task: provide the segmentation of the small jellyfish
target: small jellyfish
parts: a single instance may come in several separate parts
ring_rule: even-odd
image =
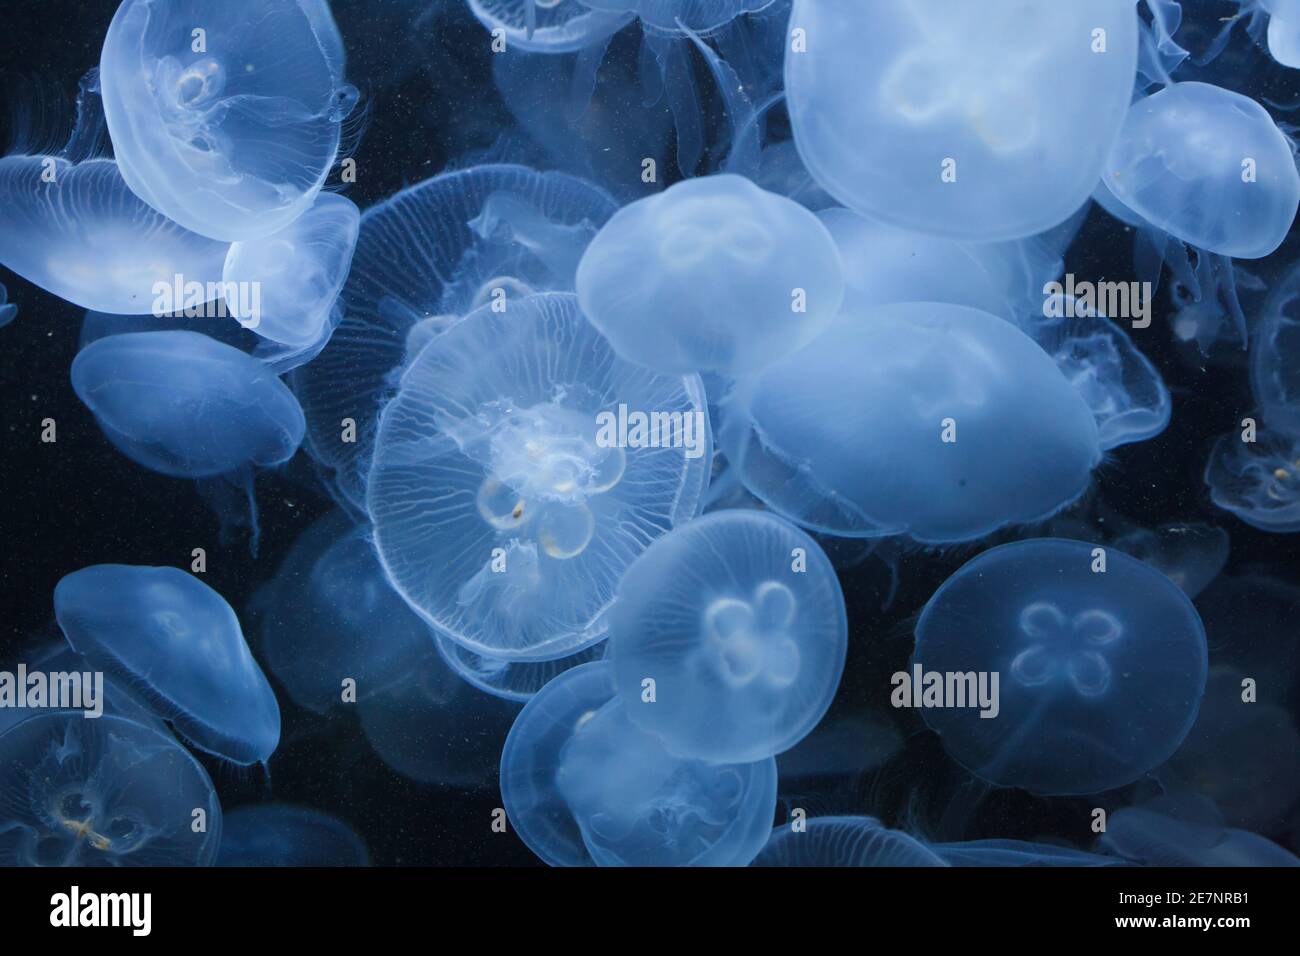
[[[0,866],[201,866],[213,864],[222,838],[222,812],[211,781],[201,765],[170,736],[121,717],[106,715],[97,719],[85,719],[80,712],[53,711],[28,719],[0,736],[0,772],[6,783],[0,790]]]
[[[715,30],[741,15],[762,10],[772,5],[776,0],[581,0],[582,4],[594,10],[606,11],[611,14],[624,13],[637,15],[648,29],[669,34],[679,34],[689,31],[705,33]]]
[[[931,844],[930,849],[948,865],[955,867],[1095,867],[1128,865],[1125,860],[1114,856],[1050,844],[1000,839],[985,839],[943,844]]]
[[[1195,721],[1206,683],[1207,651],[1204,628],[1188,597],[1157,571],[1118,551],[1061,539],[1031,539],[993,548],[964,565],[928,601],[917,622],[913,669],[924,675],[923,716],[951,756],[985,781],[1042,794],[1092,793],[1127,785],[1165,761],[1180,745]],[[991,708],[970,701],[975,681],[986,679],[993,691]]]
[[[199,748],[243,765],[267,761],[279,742],[280,714],[276,698],[245,642],[237,616],[220,595],[188,573],[170,567],[142,567],[106,564],[88,567],[61,578],[54,591],[55,616],[71,647],[93,665],[130,687]]]
[[[463,679],[484,692],[507,700],[527,701],[555,678],[570,669],[590,662],[604,660],[608,643],[603,641],[570,655],[555,660],[541,661],[510,661],[487,657],[473,652],[440,634],[434,633],[435,646],[445,662]]]
[[[227,290],[235,289],[238,305],[232,310],[236,319],[262,337],[284,345],[302,348],[329,336],[331,311],[348,274],[358,234],[360,213],[350,200],[332,193],[321,193],[304,214],[271,236],[232,243],[224,265],[223,278]]]
[[[0,264],[64,300],[85,308],[117,314],[143,315],[206,307],[225,315],[220,280],[229,245],[186,230],[144,203],[128,189],[113,160],[100,158],[73,164],[60,157],[16,155],[0,158]],[[173,302],[175,285],[182,287],[183,301]]]
[[[1295,310],[1300,298],[1300,265],[1288,270],[1286,275],[1269,294],[1260,319],[1251,331],[1251,357],[1250,368],[1252,392],[1268,425],[1300,434],[1300,317]]]
[[[750,865],[760,867],[943,867],[949,864],[918,840],[901,831],[886,828],[875,818],[863,816],[832,816],[807,819],[801,830],[786,824],[775,827],[762,851]]]
[[[1300,530],[1300,435],[1278,429],[1260,428],[1254,441],[1244,441],[1242,432],[1234,431],[1220,437],[1211,451],[1203,477],[1215,505],[1233,514],[1252,527],[1275,533],[1288,533]]]
[[[624,573],[610,618],[611,652],[618,692],[634,725],[661,737],[670,753],[704,760],[747,763],[785,751],[807,735],[825,714],[838,688],[847,649],[847,619],[841,587],[829,559],[810,537],[777,517],[753,511],[723,511],[691,521],[654,542]]]
[[[1153,530],[1137,529],[1114,538],[1114,545],[1122,551],[1157,569],[1191,598],[1195,597],[1218,576],[1227,563],[1230,546],[1229,535],[1221,529],[1201,523],[1174,523],[1163,525]]]
[[[1105,851],[1146,866],[1279,867],[1300,867],[1300,859],[1270,840],[1248,831],[1211,825],[1201,821],[1185,821],[1145,807],[1125,807],[1109,815],[1106,832],[1099,838],[1099,846]]]
[[[302,412],[293,395],[262,362],[204,335],[186,330],[119,334],[98,340],[81,351],[73,362],[71,376],[74,390],[95,416],[106,436],[121,452],[147,468],[175,477],[198,478],[227,474],[250,466],[271,467],[287,461],[296,451],[306,430]]]
[[[282,230],[312,205],[336,159],[341,125],[359,98],[356,88],[344,83],[344,47],[326,0],[190,0],[184,4],[154,0],[125,0],[117,10],[104,41],[99,73],[106,121],[122,176],[134,194],[186,229],[227,242],[262,238]]]
[[[721,446],[747,488],[778,513],[808,528],[843,537],[876,537],[905,533],[924,543],[946,543],[977,539],[1005,525],[1040,520],[1079,498],[1102,454],[1094,414],[1045,352],[1009,322],[978,310],[942,303],[913,303],[842,313],[825,333],[803,349],[738,382],[722,402]]]
[[[1063,223],[1088,200],[1102,172],[1108,149],[1123,120],[1133,86],[1138,54],[1138,23],[1131,0],[1099,0],[1085,5],[1048,0],[994,0],[976,5],[912,0],[884,5],[795,0],[784,64],[787,101],[795,141],[809,171],[838,201],[864,215],[909,230],[977,241],[1017,240]]]
[[[403,373],[400,391],[382,414],[366,498],[380,560],[395,588],[429,624],[473,652],[504,660],[554,660],[594,644],[606,634],[606,612],[623,571],[650,542],[699,512],[713,448],[702,387],[697,377],[663,377],[621,360],[579,312],[575,295],[543,294],[514,303],[503,313],[485,305],[429,343]]]
[[[674,756],[665,750],[659,738],[634,726],[622,701],[615,697],[578,725],[562,748],[554,783],[563,797],[595,864],[602,866],[744,866],[750,863],[766,842],[776,804],[777,772],[774,758],[744,763],[713,763]]]
[[[470,9],[483,26],[494,32],[500,30],[506,46],[534,52],[555,54],[575,52],[600,43],[633,20],[635,14],[631,11],[605,10],[601,3],[582,0],[468,0]]]
[[[364,508],[366,477],[370,467],[379,412],[393,394],[402,370],[433,337],[468,313],[486,305],[505,308],[536,291],[572,291],[573,272],[587,244],[618,206],[608,194],[583,180],[557,172],[539,172],[517,165],[483,165],[440,175],[410,187],[364,212],[350,272],[337,304],[342,316],[326,346],[314,360],[295,371],[292,382],[307,417],[309,451],[332,475],[339,499],[354,511]]]
[[[16,318],[18,309],[16,304],[8,302],[8,292],[4,285],[0,282],[0,329],[9,324]]]
[[[225,815],[217,866],[232,867],[364,867],[369,865],[369,854],[362,840],[347,823],[314,809],[282,804],[260,804],[238,807]]]
[[[1039,316],[1031,316],[1021,322],[1021,328],[1047,352],[1065,377],[1091,409],[1096,420],[1100,447],[1104,450],[1150,439],[1164,431],[1170,420],[1172,405],[1170,395],[1159,372],[1119,326],[1067,295],[1049,295]]]
[[[831,323],[843,299],[843,280],[839,255],[830,234],[811,212],[789,199],[765,192],[742,177],[726,174],[682,181],[663,192],[626,206],[613,216],[588,247],[577,272],[576,286],[583,312],[609,340],[620,357],[671,375],[711,369],[725,375],[753,371],[808,343]]]

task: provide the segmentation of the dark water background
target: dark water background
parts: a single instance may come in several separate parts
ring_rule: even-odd
[[[188,567],[192,548],[206,548],[209,568],[203,579],[234,606],[256,651],[256,631],[246,611],[256,588],[270,579],[298,535],[333,508],[301,455],[282,473],[258,474],[256,487],[262,525],[261,553],[254,561],[243,538],[221,545],[218,521],[190,483],[151,473],[115,452],[69,386],[83,311],[0,269],[19,318],[0,333],[0,659],[16,662],[42,639],[55,635],[51,592],[63,574],[99,562]],[[945,815],[970,818],[965,837],[1047,838],[1087,847],[1089,807],[1117,808],[1131,802],[1136,788],[1094,797],[1045,799],[1003,790],[972,804],[968,775],[950,761],[916,714],[888,708],[888,674],[905,667],[911,650],[911,622],[934,588],[983,546],[905,555],[898,594],[887,612],[881,608],[890,580],[884,565],[873,559],[842,573],[850,620],[850,649],[844,682],[828,721],[847,714],[893,729],[903,747],[881,770],[854,778],[783,781],[783,806],[804,806],[810,814],[870,813],[890,824],[941,833]],[[491,149],[515,123],[493,84],[487,34],[458,1],[333,0],[332,7],[349,53],[348,78],[366,92],[370,124],[356,154],[361,175],[346,194],[363,209],[475,150]],[[347,821],[362,836],[376,864],[536,864],[517,837],[490,833],[490,814],[501,803],[495,788],[475,793],[414,783],[393,772],[372,753],[353,714],[323,719],[295,707],[278,687],[285,731],[267,778],[259,771],[240,771],[202,756],[226,808],[269,799],[315,807]],[[1171,341],[1167,293],[1162,289],[1151,328],[1132,333],[1140,349],[1159,367],[1174,398],[1172,424],[1158,439],[1119,448],[1098,472],[1092,495],[1144,528],[1177,521],[1204,521],[1228,530],[1233,545],[1226,574],[1252,569],[1300,586],[1300,566],[1293,536],[1259,533],[1211,504],[1201,476],[1215,437],[1236,428],[1253,405],[1242,356],[1211,365]],[[18,74],[52,85],[70,102],[82,74],[96,64],[115,0],[0,0],[0,76],[10,94]],[[1094,281],[1132,280],[1132,235],[1095,208],[1067,257],[1067,272]],[[1233,88],[1286,103],[1300,97],[1299,73],[1282,70],[1238,38],[1224,68],[1251,79]],[[1272,285],[1300,258],[1294,237],[1281,251],[1251,269]],[[601,76],[634,63],[639,42],[634,27],[617,39]],[[1295,652],[1300,619],[1258,639],[1277,643],[1279,657]],[[1295,807],[1266,834],[1297,851]],[[40,443],[40,421],[56,419],[58,443]],[[1258,315],[1262,299],[1247,300],[1247,317]],[[1035,536],[1032,528],[988,542]],[[568,123],[558,105],[549,122]],[[12,115],[0,114],[0,128],[12,125]]]

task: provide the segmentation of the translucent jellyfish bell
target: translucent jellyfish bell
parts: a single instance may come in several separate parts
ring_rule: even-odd
[[[1201,523],[1174,523],[1163,525],[1153,530],[1137,529],[1117,537],[1113,543],[1124,552],[1159,570],[1190,597],[1194,598],[1219,575],[1227,563],[1230,547],[1227,531]]]
[[[0,263],[42,288],[80,307],[117,314],[146,315],[158,310],[160,300],[168,313],[184,306],[159,295],[171,291],[178,275],[193,291],[193,305],[200,306],[220,298],[220,282],[228,245],[189,231],[148,206],[129,190],[112,159],[90,159],[74,165],[57,157],[16,155],[0,158]]]
[[[761,10],[773,4],[774,0],[581,0],[582,4],[594,10],[604,11],[611,14],[624,13],[637,15],[647,27],[664,33],[681,34],[687,30],[706,32],[713,30],[744,14]]]
[[[321,193],[305,213],[281,230],[264,238],[232,243],[223,268],[223,281],[236,290],[238,306],[230,310],[241,323],[265,338],[292,347],[308,347],[330,333],[330,313],[348,275],[358,234],[360,213],[352,201],[332,193]]]
[[[725,374],[753,371],[810,341],[832,321],[842,302],[843,284],[839,254],[828,232],[812,213],[793,201],[762,190],[741,176],[719,175],[682,181],[661,193],[628,205],[615,214],[591,243],[578,269],[576,287],[584,312],[624,358],[670,375],[710,369]]]
[[[930,849],[948,865],[958,867],[1077,867],[1126,866],[1128,862],[1118,857],[1050,844],[998,839],[985,839],[943,844],[933,844]]]
[[[527,701],[555,678],[570,669],[590,662],[604,660],[608,641],[603,641],[570,655],[550,661],[508,661],[477,654],[440,634],[434,634],[435,645],[443,660],[462,678],[480,690],[497,697],[515,701]]]
[[[1262,428],[1257,433],[1255,441],[1243,441],[1243,431],[1234,431],[1222,436],[1212,448],[1203,478],[1215,505],[1235,515],[1248,524],[1263,531],[1285,533],[1300,530],[1300,435],[1282,429]]]
[[[210,866],[222,840],[222,811],[210,779],[199,763],[170,736],[121,717],[107,715],[88,720],[79,712],[53,711],[30,718],[0,736],[0,764],[7,784],[0,791],[0,866]],[[200,811],[206,826],[194,827]]]
[[[1163,763],[1183,741],[1196,718],[1207,679],[1207,646],[1201,621],[1187,597],[1157,571],[1116,550],[1060,539],[1033,539],[992,548],[966,564],[940,587],[924,608],[917,624],[913,669],[957,678],[999,675],[995,709],[944,702],[947,706],[925,706],[921,714],[953,757],[984,780],[1041,794],[1082,794],[1122,787]]]
[[[247,646],[236,615],[220,595],[189,574],[174,568],[95,565],[62,577],[54,591],[55,616],[70,645],[97,668],[111,674],[135,690],[197,746],[241,765],[267,761],[280,740],[280,712],[275,696]]]
[[[1116,198],[1158,228],[1191,245],[1222,256],[1253,259],[1270,255],[1286,238],[1300,206],[1300,181],[1292,146],[1264,108],[1248,97],[1206,83],[1179,82],[1133,104],[1107,161],[1105,183]]]
[[[790,749],[821,720],[837,691],[847,648],[847,621],[841,589],[830,561],[810,537],[774,515],[749,511],[723,511],[694,520],[654,542],[624,573],[610,618],[611,654],[619,694],[634,724],[662,738],[669,752],[688,757],[737,763],[754,761]]]
[[[222,475],[250,465],[267,467],[286,462],[296,451],[306,427],[295,397],[265,365],[234,348],[192,331],[126,333],[98,340],[81,351],[72,364],[71,379],[78,397],[92,410],[109,440],[124,454],[145,467],[172,476],[194,478]]]
[[[428,344],[403,374],[401,389],[382,414],[366,499],[380,559],[396,589],[418,613],[448,637],[476,653],[505,660],[547,660],[574,653],[605,636],[605,614],[622,571],[655,538],[698,513],[709,468],[711,441],[702,387],[697,377],[664,377],[620,360],[581,314],[573,295],[549,294],[526,298],[500,313],[488,306],[473,313]],[[624,431],[616,422],[654,412],[670,429]]]
[[[1137,863],[1150,866],[1275,867],[1300,867],[1300,858],[1262,836],[1243,830],[1210,825],[1199,821],[1185,821],[1145,807],[1125,807],[1110,814],[1106,831],[1099,840],[1101,848]]]
[[[8,292],[4,285],[0,282],[0,329],[9,324],[16,318],[17,312],[17,305],[8,302]]]
[[[1060,224],[1086,202],[1102,172],[1106,154],[1123,121],[1133,86],[1138,54],[1138,23],[1130,0],[1102,0],[1087,4],[1064,4],[1054,0],[991,0],[977,5],[914,0],[882,5],[794,0],[785,63],[787,101],[796,143],[809,171],[838,201],[862,214],[906,229],[980,241],[1022,238]]]
[[[563,53],[574,52],[599,43],[634,19],[631,11],[604,10],[601,3],[579,0],[469,0],[469,6],[475,17],[489,30],[503,30],[507,47],[542,53]]]
[[[1297,303],[1300,298],[1300,267],[1293,267],[1269,294],[1261,317],[1252,330],[1250,355],[1252,391],[1268,425],[1300,434],[1300,315],[1297,311]]]
[[[835,816],[807,819],[805,828],[796,830],[787,824],[775,827],[762,851],[750,866],[758,867],[942,867],[948,864],[918,840],[901,831],[888,829],[873,817]]]
[[[369,866],[369,854],[361,839],[347,823],[314,809],[282,804],[260,804],[239,807],[226,814],[217,865],[229,867],[318,867]]]
[[[874,537],[905,533],[920,541],[939,543],[976,539],[1004,525],[1044,519],[1083,494],[1102,455],[1094,415],[1049,357],[1027,336],[1001,317],[950,304],[919,303],[842,313],[825,333],[803,349],[738,382],[722,403],[721,445],[747,488],[774,510],[806,527],[841,536]]]
[[[124,0],[110,25],[103,48],[99,72],[106,121],[122,176],[133,192],[169,218],[194,232],[228,242],[261,238],[281,230],[310,207],[324,183],[340,142],[340,124],[358,100],[357,89],[345,83],[343,45],[326,0]]]

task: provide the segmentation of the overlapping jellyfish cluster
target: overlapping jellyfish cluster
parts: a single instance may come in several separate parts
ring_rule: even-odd
[[[399,100],[382,77],[350,76],[347,51],[387,41],[317,0],[123,0],[79,89],[74,136],[59,149],[27,131],[0,161],[0,261],[25,305],[10,336],[35,335],[50,296],[86,312],[64,384],[98,427],[40,441],[190,483],[221,518],[221,539],[166,567],[124,539],[112,561],[64,568],[52,594],[56,628],[17,650],[26,671],[100,674],[100,715],[65,702],[0,712],[0,862],[12,865],[369,865],[368,820],[274,787],[287,750],[322,753],[311,772],[337,779],[372,759],[391,775],[364,785],[371,802],[414,787],[429,814],[458,822],[402,835],[445,860],[439,841],[472,832],[478,863],[535,859],[551,866],[997,866],[1300,865],[1300,663],[1289,640],[1300,606],[1283,536],[1300,530],[1300,267],[1291,241],[1300,195],[1290,106],[1276,90],[1300,90],[1300,3],[1244,0],[1228,22],[1176,0],[843,3],[807,0],[444,0],[431,44],[478,50],[481,78],[454,106],[496,110],[446,162],[390,169],[396,151],[361,134]],[[317,503],[295,528],[258,521],[258,478]],[[89,507],[104,507],[108,474],[86,475]],[[1175,468],[1192,448],[1205,479]],[[0,285],[0,326],[17,314]]]

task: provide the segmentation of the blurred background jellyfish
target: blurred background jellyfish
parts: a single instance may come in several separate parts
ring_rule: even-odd
[[[941,867],[948,865],[942,858],[922,843],[902,831],[886,828],[876,818],[863,816],[831,816],[807,819],[802,830],[787,824],[774,827],[762,851],[750,865],[760,867]]]
[[[0,263],[49,292],[76,305],[104,312],[137,315],[190,309],[197,314],[227,314],[222,306],[221,276],[229,245],[186,230],[144,203],[128,189],[112,159],[88,159],[76,164],[55,156],[13,155],[0,158]],[[181,286],[180,302],[172,291]]]
[[[722,403],[721,446],[747,488],[778,513],[804,526],[837,536],[874,537],[903,533],[928,544],[978,539],[1003,525],[1041,520],[1080,497],[1102,455],[1094,414],[1046,353],[1008,321],[978,310],[940,303],[915,303],[842,313],[825,333],[801,350],[736,383]]]
[[[1220,299],[1229,307],[1243,348],[1248,334],[1235,287],[1232,258],[1261,259],[1276,250],[1287,235],[1300,205],[1300,176],[1296,169],[1294,146],[1261,105],[1248,97],[1206,83],[1184,82],[1171,85],[1133,104],[1107,159],[1104,184],[1114,198],[1150,225],[1138,231],[1138,269],[1141,280],[1157,283],[1162,262],[1168,261],[1173,274],[1195,301]],[[1197,251],[1195,266],[1187,251],[1188,245]]]
[[[679,375],[706,369],[726,374],[753,371],[813,340],[832,321],[842,302],[843,282],[838,252],[829,234],[816,217],[793,201],[762,190],[741,176],[720,175],[682,181],[661,193],[624,207],[616,213],[589,245],[577,272],[576,287],[583,312],[610,342],[621,357],[664,373]]]
[[[115,715],[86,720],[80,712],[52,711],[24,721],[0,736],[0,772],[6,783],[0,790],[0,866],[195,866],[212,864],[222,838],[222,814],[211,780],[196,760],[170,736]]]
[[[1100,447],[1104,450],[1153,438],[1167,427],[1171,414],[1171,398],[1159,372],[1119,326],[1067,295],[1050,295],[1039,313],[1022,319],[1021,328],[1053,358],[1058,368],[1091,409],[1096,420]]]
[[[434,636],[435,646],[445,662],[463,679],[482,691],[507,700],[527,701],[555,678],[570,669],[586,663],[605,659],[608,641],[601,641],[576,653],[555,660],[539,661],[509,661],[480,655],[435,632]]]
[[[1251,330],[1251,363],[1250,368],[1252,392],[1267,425],[1300,434],[1300,316],[1295,315],[1295,306],[1300,297],[1300,263],[1288,269],[1284,277],[1269,294],[1260,319]]]
[[[1260,568],[1249,568],[1239,574],[1221,576],[1197,597],[1196,603],[1206,629],[1211,662],[1253,677],[1263,700],[1293,709],[1300,703],[1300,645],[1283,637],[1291,631],[1293,621],[1300,618],[1300,588]]]
[[[329,815],[310,808],[281,804],[260,804],[239,807],[226,813],[216,865],[230,867],[363,867],[369,865],[369,854],[363,842],[348,824]]]
[[[579,724],[562,748],[554,783],[567,804],[594,862],[600,866],[745,866],[760,852],[766,842],[775,808],[778,772],[773,757],[747,763],[707,762],[668,754],[659,738],[638,728],[630,720],[624,702],[615,698]]]
[[[601,3],[582,0],[467,0],[470,9],[478,20],[490,31],[500,30],[507,46],[540,53],[562,53],[575,52],[599,43],[602,54],[606,39],[634,19],[634,12],[603,8]]]
[[[4,285],[0,282],[0,329],[9,324],[16,318],[18,309],[17,305],[8,301],[8,292]]]
[[[917,623],[912,670],[941,675],[1000,675],[993,708],[953,705],[923,707],[922,717],[939,735],[947,752],[983,780],[1040,794],[1085,794],[1125,786],[1162,763],[1180,746],[1196,718],[1207,679],[1207,647],[1202,623],[1188,598],[1157,571],[1118,551],[1060,539],[1033,539],[993,548],[964,565],[929,599]]]
[[[245,642],[237,616],[220,595],[189,574],[174,568],[95,565],[62,577],[54,591],[55,616],[70,646],[92,664],[130,687],[199,748],[242,765],[267,761],[280,740],[280,712],[275,696]]]
[[[259,623],[257,649],[270,671],[297,704],[322,715],[343,703],[344,681],[351,680],[356,700],[381,692],[396,681],[405,678],[408,661],[403,649],[430,638],[427,628],[389,586],[363,529],[353,525],[342,512],[336,511],[319,520],[298,538],[274,577],[256,593],[253,603]]]
[[[366,500],[382,565],[395,588],[427,622],[471,651],[504,660],[548,660],[579,651],[605,636],[607,610],[622,572],[651,541],[698,513],[709,472],[711,441],[702,387],[697,377],[663,377],[619,359],[580,312],[574,295],[542,294],[512,304],[503,313],[485,305],[432,341],[404,372],[399,393],[383,411]],[[668,430],[623,428],[612,421],[636,413],[669,424]]]
[[[1211,450],[1203,477],[1214,504],[1255,528],[1274,533],[1288,533],[1300,530],[1300,435],[1279,429],[1263,428],[1258,431],[1254,441],[1243,440],[1244,432],[1231,432],[1220,437]]]
[[[1200,821],[1182,820],[1147,807],[1127,807],[1110,814],[1106,831],[1099,839],[1099,847],[1105,851],[1146,866],[1281,867],[1300,866],[1300,859],[1275,843],[1251,832]]]
[[[840,202],[862,214],[902,228],[977,241],[1017,239],[1047,230],[1070,217],[1092,194],[1131,97],[1137,63],[1138,23],[1130,0],[1103,0],[1083,6],[1047,0],[996,0],[976,6],[910,0],[886,6],[795,0],[785,61],[787,103],[796,144],[810,173]]]
[[[847,620],[841,588],[830,561],[810,537],[777,517],[753,511],[718,512],[687,523],[654,542],[624,573],[610,617],[611,652],[618,692],[634,725],[661,738],[670,753],[704,760],[746,763],[785,751],[807,735],[825,714],[838,688],[847,648]]]
[[[1163,525],[1153,530],[1138,528],[1116,537],[1113,542],[1115,547],[1159,571],[1191,598],[1195,597],[1216,579],[1227,563],[1230,549],[1229,536],[1225,530],[1202,523],[1173,523]]]
[[[189,230],[228,242],[261,238],[280,231],[310,208],[334,163],[340,140],[340,125],[357,103],[358,91],[344,81],[344,47],[326,0],[123,0],[109,28],[101,56],[100,77],[105,117],[122,175],[132,191],[151,206]]]
[[[1091,867],[1128,865],[1124,859],[1101,853],[1094,853],[1052,844],[1000,839],[986,839],[952,843],[930,845],[929,849],[949,866],[958,867]]]
[[[679,34],[688,30],[703,33],[714,31],[740,15],[761,10],[772,5],[775,0],[579,0],[582,4],[592,9],[615,13],[627,13],[637,15],[647,28],[671,34]]]
[[[338,303],[342,318],[323,351],[309,364],[295,371],[292,382],[306,415],[309,452],[330,472],[337,497],[353,511],[364,509],[366,475],[370,468],[379,411],[394,393],[402,370],[434,336],[463,316],[484,305],[508,303],[538,291],[572,291],[575,269],[589,241],[618,207],[605,192],[575,177],[513,165],[485,165],[440,175],[406,189],[363,213],[352,267]]]
[[[307,347],[329,336],[331,311],[349,272],[358,233],[360,214],[352,201],[332,193],[321,193],[307,212],[279,231],[263,238],[232,243],[224,265],[223,280],[227,287],[248,291],[237,295],[238,307],[232,310],[235,318],[264,338],[292,347]]]

